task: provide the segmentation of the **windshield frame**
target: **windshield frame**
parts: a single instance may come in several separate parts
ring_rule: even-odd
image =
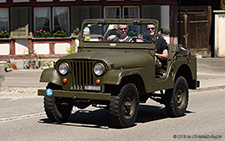
[[[158,25],[159,25],[157,20],[153,19],[87,19],[83,21],[81,28],[80,35],[79,33],[80,41],[80,47],[89,47],[87,48],[95,47],[93,48],[100,47],[105,47],[116,48],[114,47],[121,48],[137,48],[137,46],[135,45],[131,45],[131,43],[134,44],[138,44],[138,48],[149,48],[150,44],[154,44],[155,43],[157,39],[158,29]],[[81,40],[83,39],[83,30],[88,23],[91,24],[124,24],[131,25],[131,24],[135,25],[139,25],[146,24],[146,25],[150,23],[155,25],[155,33],[153,38],[153,42],[152,43],[138,42],[113,42],[109,41],[105,42],[93,41],[89,42]]]

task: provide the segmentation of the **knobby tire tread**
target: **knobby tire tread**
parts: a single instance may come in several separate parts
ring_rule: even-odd
[[[139,100],[138,91],[135,85],[131,83],[124,85],[120,91],[120,93],[116,96],[112,96],[110,102],[110,108],[109,112],[110,110],[111,119],[115,126],[121,128],[126,127],[131,125],[126,125],[123,121],[122,117],[120,115],[121,110],[119,105],[123,104],[122,103],[121,99],[123,92],[124,94],[125,89],[128,89],[125,87],[134,87],[135,91],[136,89],[137,95],[137,99],[139,105],[139,103],[138,98]],[[138,105],[136,108],[138,109]]]
[[[174,106],[173,91],[175,89],[169,89],[168,91],[167,89],[166,96],[166,110],[170,118],[171,117],[177,117],[182,116],[186,113],[181,114],[177,112],[175,108],[177,107]],[[187,88],[188,89],[188,85],[186,79],[182,76],[180,76],[177,80],[176,82],[181,81],[184,81],[184,83]],[[189,97],[188,90],[187,91],[187,103],[185,109],[187,108]],[[175,88],[176,83],[174,86]],[[180,83],[182,82],[178,82]]]

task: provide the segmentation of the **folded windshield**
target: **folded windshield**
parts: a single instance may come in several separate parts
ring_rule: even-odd
[[[102,24],[92,23],[88,23],[84,25],[82,31],[82,40],[85,42],[128,42],[126,43],[133,42],[139,42],[141,43],[146,42],[150,43],[153,41],[155,33],[155,25],[151,23],[147,24],[141,24],[137,25],[131,24]]]

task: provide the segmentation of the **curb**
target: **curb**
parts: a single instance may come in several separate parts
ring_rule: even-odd
[[[215,85],[213,86],[209,86],[197,88],[196,90],[190,90],[193,91],[203,91],[210,90],[221,89],[225,89],[225,85]]]

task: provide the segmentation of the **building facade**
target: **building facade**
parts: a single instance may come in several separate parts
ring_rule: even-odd
[[[177,25],[177,8],[178,10],[177,0],[0,0],[0,60],[4,60],[11,59],[15,60],[24,59],[26,55],[35,53],[43,58],[58,58],[66,54],[66,50],[76,43],[76,38],[74,35],[74,31],[77,27],[80,28],[82,20],[89,18],[150,18],[159,19],[161,27],[170,27],[171,31],[170,35],[166,39],[168,43],[177,43],[177,36],[178,32]]]

